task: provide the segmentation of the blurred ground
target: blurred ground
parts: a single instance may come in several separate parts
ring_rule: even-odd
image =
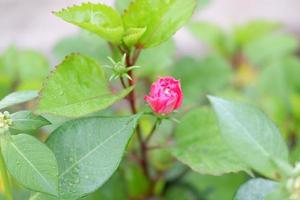
[[[28,0],[24,1],[20,0],[0,0],[0,52],[10,44],[14,43],[21,47],[32,48],[40,50],[49,55],[53,46],[57,40],[76,31],[76,27],[66,23],[52,15],[50,11],[58,10],[69,5],[82,3],[84,0]],[[206,7],[201,9],[196,13],[194,18],[198,20],[207,20],[218,24],[227,29],[233,26],[253,19],[262,18],[281,22],[287,25],[287,30],[300,34],[300,0],[212,0]],[[199,52],[203,51],[203,46],[196,40],[192,37],[190,33],[183,29],[175,35],[176,41],[180,54],[195,54],[199,55]],[[113,0],[100,0],[107,4],[113,4]],[[100,2],[93,0],[88,0],[92,2]]]

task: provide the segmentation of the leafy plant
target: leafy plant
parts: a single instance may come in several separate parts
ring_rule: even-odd
[[[202,22],[192,23],[189,27],[194,34],[211,47],[211,51],[203,58],[184,57],[175,59],[175,45],[172,37],[191,17],[196,7],[201,10],[208,1],[182,0],[124,0],[116,2],[116,9],[100,3],[85,3],[69,7],[52,13],[57,17],[80,28],[80,33],[62,39],[54,46],[53,53],[58,64],[45,79],[48,64],[44,57],[38,53],[9,48],[0,56],[0,85],[4,94],[9,94],[0,100],[0,171],[5,199],[54,200],[108,200],[125,199],[144,200],[148,199],[213,200],[295,200],[300,198],[299,146],[298,141],[300,106],[299,58],[295,54],[298,47],[298,41],[288,33],[279,32],[280,24],[258,20],[236,28],[228,33],[217,26]],[[229,97],[236,100],[228,100],[207,94]],[[262,111],[252,104],[257,104]]]

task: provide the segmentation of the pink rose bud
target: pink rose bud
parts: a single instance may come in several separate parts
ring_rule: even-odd
[[[150,106],[155,113],[160,114],[168,114],[179,108],[182,105],[183,95],[181,87],[180,81],[172,77],[162,77],[152,84],[149,96],[145,96],[144,99]]]

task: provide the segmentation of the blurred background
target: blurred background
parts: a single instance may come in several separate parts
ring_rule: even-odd
[[[81,0],[27,0],[25,4],[22,0],[0,0],[0,12],[2,17],[0,19],[0,33],[1,37],[0,44],[0,51],[3,51],[9,44],[17,44],[18,47],[25,48],[33,48],[41,51],[50,56],[54,44],[63,37],[75,32],[79,29],[71,24],[67,24],[50,13],[56,11],[64,7],[85,2]],[[296,0],[205,0],[200,0],[200,9],[194,14],[194,20],[203,20],[217,24],[226,30],[230,30],[234,26],[243,24],[254,19],[263,19],[275,21],[283,23],[286,29],[294,33],[300,38],[300,1]],[[187,54],[198,55],[204,47],[203,42],[197,40],[187,31],[183,29],[178,32],[175,37],[179,54]],[[92,0],[89,2],[102,2],[106,4],[113,5],[115,0]]]
[[[144,95],[152,81],[158,76],[165,75],[172,75],[181,80],[185,98],[183,113],[190,111],[197,107],[209,106],[205,95],[210,94],[252,103],[264,111],[276,122],[288,144],[291,152],[290,158],[292,162],[299,160],[300,148],[300,61],[299,53],[300,35],[300,0],[197,0],[198,5],[193,17],[173,38],[156,47],[143,50],[137,64],[144,67],[138,72],[141,84],[139,86],[140,98]],[[54,16],[50,11],[56,11],[74,4],[79,4],[84,1],[70,0],[0,0],[0,98],[15,90],[40,89],[50,70],[71,52],[79,52],[95,58],[99,63],[107,63],[107,57],[112,55],[106,42],[97,36],[82,31],[78,28]],[[183,171],[184,175],[180,179],[173,181],[173,186],[166,191],[166,199],[195,200],[203,199],[208,200],[232,199],[238,187],[250,177],[243,173],[225,175],[220,177],[205,176],[187,170],[185,166],[176,161],[165,149],[154,151],[151,161],[158,170],[171,170],[166,180],[171,180]],[[130,168],[135,173],[126,171],[126,181],[140,186],[140,190],[136,192],[135,187],[129,188],[130,195],[139,197],[148,184],[143,182],[140,174]],[[105,195],[100,199],[111,200],[119,199],[107,193],[112,187],[115,192],[115,185],[113,180],[99,190],[97,196],[84,199],[89,200],[99,199],[99,195]],[[161,132],[153,142],[157,144],[166,144],[166,135],[174,132],[170,125],[162,125]],[[101,2],[115,6],[121,13],[131,0],[103,0],[91,2]],[[192,132],[195,128],[191,126],[186,126],[190,129],[184,132]],[[17,199],[24,200],[24,196],[21,192]],[[141,98],[139,106],[145,106]],[[174,139],[176,143],[176,129]]]

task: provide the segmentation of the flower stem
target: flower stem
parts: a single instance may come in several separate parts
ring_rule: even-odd
[[[161,122],[161,119],[157,117],[155,122],[154,123],[153,127],[148,135],[145,140],[145,142],[147,145],[155,132],[157,128]]]
[[[143,139],[142,134],[141,128],[139,122],[137,125],[136,132],[137,130],[137,135],[139,142],[141,153],[141,158],[140,163],[142,167],[144,173],[150,180],[149,168],[148,163],[147,152],[147,148],[146,144]],[[133,89],[130,94],[129,93],[128,99],[130,106],[132,114],[136,114],[137,112],[136,103],[136,99],[135,90]],[[126,54],[126,63],[127,67],[133,66],[137,60],[139,55],[139,53],[135,53],[133,59],[131,59],[131,56],[129,50]],[[134,84],[134,79],[135,81],[134,75],[132,70],[131,69],[128,73],[129,76],[132,77],[132,80],[128,79],[128,82],[129,86],[133,86]],[[140,50],[139,50],[135,52],[140,52]]]
[[[0,170],[1,178],[3,182],[4,191],[4,195],[6,199],[7,200],[13,200],[12,190],[11,187],[8,175],[6,166],[4,161],[3,156],[1,152],[1,147],[0,150]]]

